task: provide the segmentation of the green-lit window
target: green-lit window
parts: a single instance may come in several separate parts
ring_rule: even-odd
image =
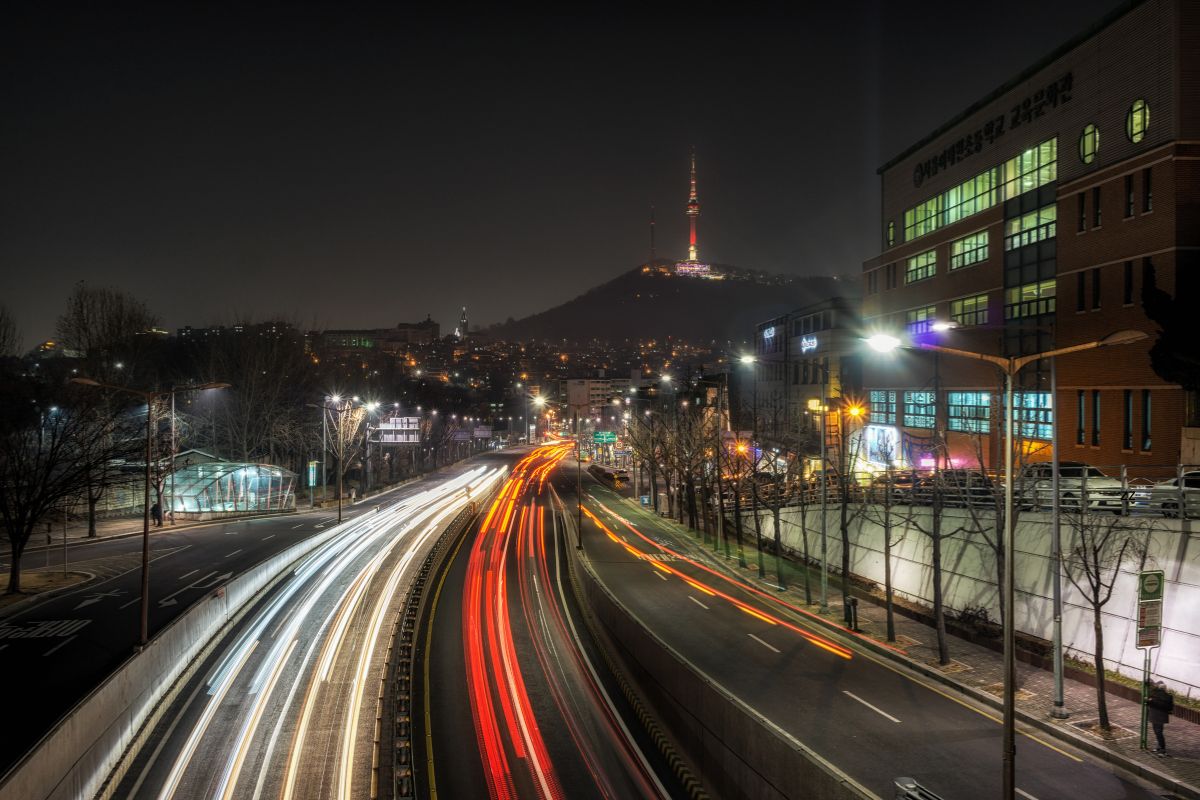
[[[869,394],[870,408],[870,418],[872,423],[896,425],[897,419],[897,392],[893,390],[871,390]]]
[[[1056,279],[1051,279],[1043,281],[1031,283],[1008,289],[1006,295],[1005,315],[1006,319],[1013,319],[1054,313],[1056,308]]]
[[[953,270],[968,266],[986,260],[989,254],[989,232],[985,230],[951,242],[949,269]]]
[[[934,391],[904,391],[904,425],[908,427],[930,429],[935,428],[936,408]]]
[[[887,246],[894,246],[895,242],[895,222],[890,220],[887,224],[886,235]]]
[[[1083,129],[1080,135],[1079,142],[1079,156],[1081,161],[1085,164],[1090,164],[1095,160],[1099,145],[1100,136],[1099,131],[1096,125],[1089,123]]]
[[[952,301],[950,305],[950,319],[960,326],[968,326],[985,325],[988,321],[988,294],[982,294]]]
[[[1051,396],[1049,392],[1027,392],[1014,392],[1014,413],[1017,433],[1024,439],[1052,440],[1052,430],[1053,415]]]
[[[910,310],[906,312],[907,331],[914,334],[928,332],[936,318],[936,305],[932,305],[924,307]]]
[[[942,201],[943,213],[943,224],[948,225],[987,209],[996,203],[996,170],[992,168],[953,188],[944,193]]]
[[[1056,180],[1057,148],[1057,138],[1052,138],[1029,149],[1004,163],[1000,169],[1001,191],[1001,200],[1007,200]]]
[[[1056,233],[1056,206],[1051,204],[1018,217],[1005,221],[1005,251],[1011,250],[1054,237]]]
[[[1148,105],[1144,99],[1138,99],[1132,105],[1127,115],[1126,126],[1126,133],[1131,142],[1137,143],[1142,141],[1148,128],[1150,120],[1150,114]]]
[[[930,250],[907,259],[906,266],[905,283],[909,284],[932,277],[936,274],[936,251]]]
[[[934,231],[939,227],[941,216],[942,196],[938,195],[910,209],[905,212],[905,242],[910,241]]]
[[[972,433],[988,433],[990,429],[990,394],[986,392],[948,392],[947,397],[947,422],[949,430]]]

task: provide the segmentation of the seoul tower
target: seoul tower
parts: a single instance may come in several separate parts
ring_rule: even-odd
[[[696,163],[695,149],[693,146],[691,155],[690,188],[686,212],[689,220],[690,232],[688,262],[698,262],[696,222],[700,212],[700,206],[697,196]]]

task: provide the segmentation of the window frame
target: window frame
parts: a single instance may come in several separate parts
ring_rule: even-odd
[[[1150,107],[1144,98],[1138,98],[1131,105],[1126,117],[1126,135],[1131,143],[1140,143],[1145,138],[1150,122]]]
[[[1081,163],[1088,165],[1092,164],[1097,158],[1100,141],[1100,130],[1094,123],[1087,123],[1080,132],[1078,144],[1078,153]]]

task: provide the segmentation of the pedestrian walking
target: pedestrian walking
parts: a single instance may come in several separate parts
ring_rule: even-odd
[[[157,527],[161,527],[163,520],[161,506],[156,502],[151,506],[150,513],[153,523]]]
[[[1157,754],[1166,755],[1166,747],[1164,733],[1164,725],[1168,724],[1174,705],[1173,697],[1162,681],[1157,681],[1152,687],[1146,702],[1148,707],[1148,718],[1154,732],[1158,745],[1154,752]]]

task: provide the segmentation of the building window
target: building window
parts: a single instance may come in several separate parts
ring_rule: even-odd
[[[1076,445],[1082,445],[1085,443],[1085,394],[1084,390],[1077,390],[1077,418]]]
[[[887,265],[886,270],[886,288],[891,289],[897,287],[897,271],[895,262]]]
[[[1093,207],[1092,216],[1092,228],[1100,227],[1102,218],[1101,213],[1101,187],[1097,186],[1092,188],[1092,203]]]
[[[887,224],[887,235],[886,233],[887,246],[890,247],[895,244],[895,222],[890,220]]]
[[[1005,251],[1008,251],[1054,237],[1056,233],[1056,206],[1051,204],[1018,217],[1006,221]]]
[[[1054,313],[1056,308],[1055,302],[1056,282],[1055,278],[1008,289],[1006,293],[1005,319],[1014,319]]]
[[[1141,451],[1150,451],[1152,446],[1151,425],[1151,415],[1152,411],[1151,390],[1142,390],[1142,399],[1141,420],[1142,436]]]
[[[988,294],[982,294],[952,301],[950,305],[950,317],[952,321],[963,327],[981,325],[986,325],[988,321]]]
[[[929,331],[936,317],[936,306],[932,305],[924,307],[910,310],[906,313],[906,328],[910,334],[916,334],[925,333]]]
[[[959,269],[986,260],[989,252],[989,232],[985,230],[951,242],[950,270]]]
[[[1137,99],[1132,105],[1126,119],[1126,132],[1130,142],[1137,143],[1142,141],[1148,128],[1150,119],[1148,105],[1144,99]]]
[[[1142,213],[1148,213],[1153,210],[1152,195],[1152,169],[1148,167],[1143,169],[1142,174]]]
[[[986,392],[948,392],[947,397],[947,422],[949,430],[972,433],[988,433],[990,429],[990,394]]]
[[[1122,450],[1132,450],[1133,438],[1133,391],[1126,389],[1123,394],[1123,423]]]
[[[1124,179],[1125,197],[1125,218],[1133,217],[1135,204],[1134,198],[1133,175],[1126,175]]]
[[[1050,392],[1040,392],[1026,391],[1014,393],[1014,412],[1017,434],[1024,439],[1052,440],[1053,436],[1053,412]]]
[[[1123,297],[1123,304],[1127,306],[1133,304],[1134,284],[1134,270],[1132,261],[1126,261],[1124,264]]]
[[[1101,272],[1100,268],[1094,268],[1091,271],[1092,277],[1091,307],[1093,311],[1101,309]]]
[[[1090,164],[1095,160],[1099,144],[1099,132],[1096,125],[1089,123],[1083,129],[1080,135],[1079,142],[1079,156],[1081,161],[1085,164]]]
[[[911,284],[932,277],[936,274],[936,250],[930,250],[907,259],[906,265],[905,284]]]
[[[1056,161],[1057,139],[1053,138],[1041,143],[1004,163],[1001,168],[1001,200],[1007,200],[1056,180]]]
[[[1077,195],[1077,232],[1083,232],[1086,230],[1086,196],[1084,192],[1079,192]]]
[[[873,423],[896,425],[897,420],[897,392],[893,390],[873,390],[869,392],[870,410],[870,418]]]
[[[935,428],[936,412],[936,406],[935,393],[931,391],[904,391],[904,425],[915,428],[931,429]]]
[[[939,227],[942,207],[942,196],[938,195],[910,209],[905,211],[905,242],[910,241],[934,231]]]
[[[1092,429],[1091,442],[1093,446],[1099,446],[1100,442],[1100,423],[1101,419],[1100,412],[1100,390],[1092,390]]]
[[[1086,274],[1081,271],[1077,273],[1077,311],[1082,313],[1086,308]]]
[[[987,209],[996,203],[996,169],[990,169],[946,191],[942,197],[943,224],[948,225]]]

